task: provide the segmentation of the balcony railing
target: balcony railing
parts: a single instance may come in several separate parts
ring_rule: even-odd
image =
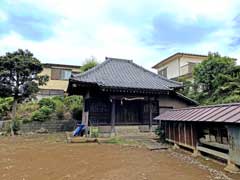
[[[185,65],[180,68],[181,71],[180,72],[181,77],[182,75],[191,74],[193,73],[194,65],[195,67],[196,63],[193,63],[189,62],[189,63]]]

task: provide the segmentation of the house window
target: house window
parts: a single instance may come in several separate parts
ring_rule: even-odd
[[[70,77],[72,73],[72,72],[71,70],[61,69],[54,68],[52,69],[51,70],[51,80],[68,80]]]
[[[40,89],[40,92],[39,90],[38,95],[43,96],[41,97],[48,96],[64,96],[64,90],[52,89],[54,90],[50,89]]]
[[[163,69],[158,71],[158,74],[162,76],[167,77],[167,68],[165,68]]]

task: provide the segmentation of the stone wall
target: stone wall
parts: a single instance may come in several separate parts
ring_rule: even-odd
[[[29,132],[34,132],[42,128],[46,129],[49,133],[56,132],[72,131],[74,130],[76,123],[76,121],[74,120],[50,120],[52,121],[40,122],[34,121],[30,123],[22,124],[20,126],[20,131],[24,133]]]
[[[57,132],[72,131],[73,131],[76,126],[76,123],[78,123],[74,120],[51,120],[49,121],[43,122],[39,122],[35,121],[28,123],[21,123],[20,126],[20,130],[22,133],[35,132],[40,129],[42,128],[46,129],[49,133]],[[3,123],[0,123],[1,127],[0,126],[0,131],[5,129],[9,126],[8,124],[12,122],[10,121],[0,121]]]

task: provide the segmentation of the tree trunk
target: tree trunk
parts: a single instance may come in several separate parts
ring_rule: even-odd
[[[10,126],[11,130],[11,135],[14,136],[14,132],[13,127],[14,121],[16,118],[16,114],[17,104],[17,100],[14,99],[12,111],[12,121]]]

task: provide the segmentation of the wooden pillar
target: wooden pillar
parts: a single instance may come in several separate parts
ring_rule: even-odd
[[[82,123],[81,121],[82,125],[85,121],[85,97],[83,95],[83,103],[82,116]]]
[[[115,134],[115,128],[116,114],[116,102],[115,98],[112,98],[112,102],[111,115],[111,132]]]
[[[86,99],[87,99],[84,95],[83,97],[83,104],[82,119],[82,125],[83,123],[86,127],[85,136],[88,136],[88,128],[89,114],[89,106],[87,110],[86,105]]]
[[[186,122],[184,122],[184,144],[187,144],[187,137],[186,132],[187,134],[186,127]]]
[[[152,119],[153,121],[152,117],[153,119],[152,115],[152,111],[153,109],[152,104],[153,103],[149,102],[149,129],[151,133],[152,131]]]

